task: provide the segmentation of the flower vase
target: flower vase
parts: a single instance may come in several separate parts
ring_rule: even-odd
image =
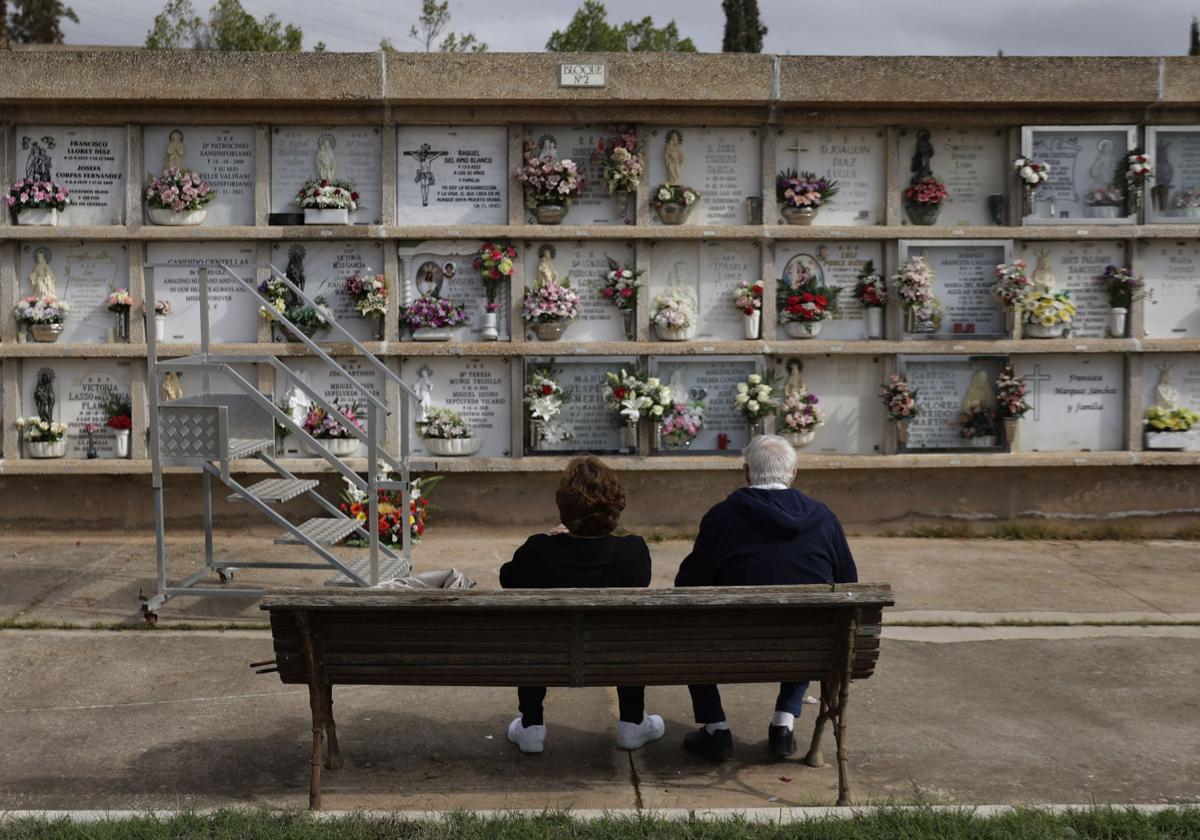
[[[175,211],[169,208],[153,207],[147,207],[147,214],[152,224],[163,226],[194,226],[202,224],[206,217],[207,210],[203,208],[189,211]]]
[[[494,311],[485,311],[483,315],[483,322],[481,336],[484,341],[497,341],[499,336],[498,325],[498,313]]]
[[[655,331],[659,339],[665,341],[683,341],[690,340],[694,335],[697,328],[694,324],[681,327],[668,327],[655,323]]]
[[[636,340],[636,312],[632,309],[619,309],[621,317],[622,325],[626,339],[630,341]]]
[[[370,333],[373,340],[378,341],[384,340],[384,317],[383,313],[373,312],[369,315],[370,329]]]
[[[965,439],[965,446],[968,448],[978,448],[983,449],[994,448],[996,445],[996,437],[993,433],[992,435],[983,435]]]
[[[470,437],[449,439],[435,438],[422,438],[422,445],[430,455],[455,457],[470,456],[476,454],[482,446],[483,438]]]
[[[1139,214],[1142,208],[1143,189],[1141,185],[1130,184],[1126,192],[1126,207],[1127,215],[1132,216]]]
[[[354,454],[360,444],[356,437],[340,437],[338,438],[319,438],[315,440],[316,446],[305,440],[301,440],[302,448],[311,455],[319,455],[322,449],[337,457],[346,457]]]
[[[553,225],[561,224],[564,219],[568,209],[565,205],[553,204],[539,204],[536,208],[535,213],[538,224]]]
[[[990,194],[987,198],[987,204],[991,221],[997,226],[1006,226],[1007,222],[1006,215],[1006,196],[1002,193],[997,194]]]
[[[44,441],[25,441],[25,452],[28,457],[36,459],[47,459],[62,458],[66,455],[67,445],[66,437],[52,442]]]
[[[625,190],[618,190],[613,192],[613,196],[615,201],[616,213],[623,224],[632,224],[629,215],[630,200],[633,192]]]
[[[894,423],[897,441],[900,447],[906,447],[909,439],[909,427],[912,420],[898,420]]]
[[[121,430],[115,430],[115,450],[118,458],[129,458],[130,446],[131,431],[126,428]]]
[[[782,209],[782,214],[788,225],[811,225],[815,219],[818,211],[815,207],[796,207],[785,203]]]
[[[1169,207],[1170,185],[1162,184],[1151,188],[1152,205],[1154,210],[1159,213],[1166,211]]]
[[[1109,315],[1108,329],[1110,336],[1116,338],[1124,338],[1126,334],[1128,309],[1123,307],[1111,307]]]
[[[766,417],[761,417],[748,422],[748,433],[751,440],[758,436],[763,436],[766,432]]]
[[[1084,208],[1084,218],[1103,219],[1114,219],[1121,218],[1123,208],[1115,205],[1089,205]]]
[[[1028,217],[1033,215],[1035,211],[1035,195],[1037,190],[1037,186],[1028,184],[1022,184],[1022,217]]]
[[[449,328],[421,327],[413,329],[412,334],[413,340],[418,341],[444,342],[452,340],[453,334]]]
[[[534,325],[534,331],[539,341],[551,342],[560,340],[568,326],[570,322],[565,320],[555,320],[557,321],[541,322]]]
[[[662,224],[667,225],[682,225],[687,219],[690,214],[693,205],[672,202],[660,205],[655,207],[656,212]]]
[[[639,447],[638,442],[638,423],[624,423],[620,430],[619,447],[624,450],[630,450],[636,453]]]
[[[935,224],[941,210],[941,203],[906,201],[904,205],[906,214],[911,224],[917,226],[930,226]]]
[[[884,313],[883,307],[865,307],[864,313],[866,336],[867,340],[878,340],[883,339],[884,335],[883,319]]]
[[[1010,452],[1015,452],[1018,448],[1019,418],[1011,418],[1007,417],[1003,419],[1004,435]]]
[[[130,313],[127,307],[122,310],[115,313],[115,324],[114,335],[115,341],[123,343],[128,343],[130,339]]]
[[[94,432],[87,432],[87,441],[86,458],[90,460],[98,458],[98,453],[95,446]]]
[[[800,339],[808,339],[815,338],[819,335],[822,325],[822,321],[789,321],[783,325],[785,333],[791,338]]]
[[[154,315],[154,324],[155,338],[156,342],[164,342],[166,338],[166,317],[162,315]]]
[[[63,330],[63,324],[59,323],[35,323],[30,325],[30,331],[35,342],[50,343],[56,342],[62,334]]]
[[[1007,325],[1009,334],[1011,340],[1021,340],[1023,333],[1024,314],[1020,307],[1014,307],[1007,310]]]
[[[1040,323],[1026,323],[1023,328],[1025,332],[1029,337],[1039,339],[1051,339],[1063,337],[1070,325],[1066,323],[1057,323],[1050,326],[1046,326]]]
[[[45,209],[36,208],[22,210],[17,213],[17,225],[57,226],[59,222],[59,211],[56,209]]]
[[[816,430],[812,430],[801,432],[786,432],[781,434],[794,448],[798,449],[806,447],[812,443],[815,438]]]
[[[28,339],[28,325],[24,323],[18,323],[17,327],[16,339],[17,343],[26,343]]]
[[[304,225],[350,225],[349,209],[304,208]]]
[[[760,338],[762,315],[761,310],[754,310],[752,313],[744,314],[744,335],[746,340],[756,340]]]

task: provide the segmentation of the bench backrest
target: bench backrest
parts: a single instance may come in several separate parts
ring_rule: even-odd
[[[841,585],[663,589],[458,590],[453,591],[279,590],[265,594],[261,607],[269,611],[279,674],[284,683],[309,682],[304,634],[310,633],[319,681],[332,684],[458,685],[469,686],[588,686],[828,679],[850,664],[855,680],[871,675],[877,658],[883,607],[895,603],[887,584]]]

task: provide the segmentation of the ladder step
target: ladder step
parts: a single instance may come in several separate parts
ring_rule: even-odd
[[[261,481],[247,488],[248,493],[262,502],[273,503],[282,503],[298,497],[318,486],[319,482],[315,480],[274,478]],[[238,502],[246,500],[241,494],[235,493],[227,497],[228,502]]]
[[[379,558],[379,580],[383,581],[405,576],[411,574],[410,562],[402,556],[389,558],[381,554]],[[355,557],[348,560],[343,560],[343,564],[366,580],[370,581],[370,561],[369,550],[364,550],[361,557]],[[355,582],[343,574],[339,573],[325,581],[325,586],[356,586]]]
[[[288,533],[276,538],[273,543],[280,545],[298,545],[303,543],[298,535],[302,535],[314,542],[321,545],[333,545],[339,542],[353,532],[358,524],[356,519],[348,517],[342,518],[320,517],[311,519],[299,525],[293,526],[295,533]]]
[[[266,439],[230,438],[228,442],[228,456],[230,460],[244,458],[274,448],[274,440]]]

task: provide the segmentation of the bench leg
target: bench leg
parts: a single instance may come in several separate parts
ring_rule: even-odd
[[[820,750],[820,746],[825,726],[830,717],[831,704],[830,699],[833,693],[833,687],[830,682],[821,681],[820,710],[814,726],[813,734],[809,750],[804,759],[804,763],[810,767],[823,767],[823,758]]]
[[[312,732],[313,736],[312,751],[310,762],[310,810],[319,810],[321,806],[321,789],[322,746],[324,731],[323,698],[321,688],[314,682],[309,686],[310,696],[310,707],[312,715]]]
[[[323,688],[324,711],[326,744],[326,755],[325,768],[332,770],[340,769],[345,765],[341,756],[337,738],[335,722],[332,711],[332,684],[326,684]]]
[[[848,692],[850,680],[849,674],[844,674],[839,684],[834,719],[834,731],[837,748],[838,782],[839,792],[837,806],[847,806],[851,804],[850,800],[848,774],[848,762],[846,746],[846,709],[848,702]]]

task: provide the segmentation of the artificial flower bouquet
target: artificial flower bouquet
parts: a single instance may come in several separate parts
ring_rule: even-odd
[[[438,330],[458,326],[469,321],[466,309],[451,300],[423,294],[403,308],[401,319],[414,330],[423,329],[433,329]]]
[[[353,274],[344,281],[344,294],[354,302],[356,311],[364,317],[372,315],[385,315],[387,310],[387,287],[385,275],[367,275]]]
[[[349,182],[341,180],[318,179],[307,180],[294,201],[295,205],[303,209],[324,210],[339,210],[356,211],[360,207],[359,194]]]
[[[586,187],[586,179],[575,162],[568,158],[538,157],[535,144],[531,141],[526,141],[524,151],[524,162],[516,175],[524,186],[527,206],[531,210],[539,206],[552,205],[569,206],[573,199],[581,195]]]
[[[637,292],[643,286],[639,279],[644,271],[623,267],[615,260],[608,258],[609,270],[604,276],[599,292],[600,296],[609,301],[620,310],[632,310],[636,307]]]
[[[325,309],[327,302],[323,295],[313,299],[317,306],[309,306],[278,277],[273,275],[270,279],[262,281],[258,288],[258,293],[269,301],[269,306],[260,306],[260,315],[269,320],[276,320],[280,315],[302,330],[314,330],[328,324],[328,314]]]
[[[172,310],[172,303],[168,300],[163,299],[161,300],[156,300],[154,304],[154,316],[165,317],[171,314]]]
[[[428,494],[442,477],[438,476],[421,476],[410,481],[410,501],[408,515],[404,516],[402,495],[399,491],[383,490],[378,491],[378,506],[379,518],[377,525],[380,542],[394,546],[402,544],[404,529],[407,523],[413,543],[419,543],[426,530],[428,517],[431,510]],[[367,519],[370,511],[366,491],[360,489],[348,479],[343,479],[345,484],[339,509],[347,515],[356,518],[364,529],[369,530]],[[345,540],[345,545],[361,547],[367,545],[367,541],[357,535],[352,535]]]
[[[1125,160],[1125,178],[1130,190],[1140,190],[1153,172],[1153,167],[1149,156],[1140,148],[1136,148],[1127,153]]]
[[[524,387],[524,397],[523,401],[529,412],[530,419],[535,425],[536,442],[552,445],[573,439],[573,432],[559,421],[564,405],[572,399],[572,392],[563,388],[548,369],[539,369],[531,372]]]
[[[922,178],[906,187],[903,194],[904,200],[910,204],[921,206],[939,206],[949,199],[949,191],[943,182],[931,175]]]
[[[854,292],[855,297],[864,308],[881,308],[886,306],[887,294],[887,286],[883,276],[876,271],[873,261],[868,260],[857,276],[857,281]]]
[[[310,403],[303,426],[304,430],[312,437],[319,440],[324,439],[329,440],[353,438],[351,431],[323,408],[315,403]],[[352,426],[360,431],[364,431],[364,426],[356,411],[356,407],[352,406],[335,406],[339,412]]]
[[[826,204],[839,192],[838,181],[818,176],[810,172],[801,172],[791,169],[778,174],[776,182],[776,199],[788,207],[800,209],[804,208],[817,209]]]
[[[564,277],[562,281],[553,280],[531,288],[526,288],[523,300],[523,319],[529,323],[545,323],[572,322],[579,314],[579,294],[569,286],[569,278]]]
[[[132,408],[130,394],[116,391],[110,393],[105,399],[103,405],[103,411],[106,416],[106,426],[117,431],[127,430],[132,427]]]
[[[655,188],[650,198],[650,206],[657,210],[667,205],[679,205],[685,207],[691,207],[700,199],[700,193],[689,187],[681,185],[664,183]]]
[[[1069,325],[1076,313],[1076,308],[1070,299],[1069,292],[1064,291],[1057,293],[1039,293],[1031,295],[1027,300],[1025,320],[1027,324],[1038,325],[1047,328],[1053,328],[1059,325]]]
[[[621,192],[636,192],[643,176],[645,167],[638,149],[638,140],[633,127],[623,126],[616,135],[599,140],[592,160],[602,166],[602,177],[606,184],[610,194]]]
[[[993,408],[977,405],[971,405],[966,410],[960,413],[958,422],[961,437],[966,440],[973,440],[988,437],[994,437],[997,432],[997,411]]]
[[[891,279],[901,306],[910,313],[912,325],[936,325],[940,320],[940,304],[933,292],[935,275],[924,256],[913,256],[908,259]]]
[[[803,435],[813,432],[825,423],[826,417],[825,412],[818,407],[819,400],[817,396],[801,389],[799,392],[787,394],[779,409],[781,433]]]
[[[773,373],[769,372],[765,374],[751,373],[745,381],[737,384],[733,402],[735,410],[740,414],[752,431],[760,422],[777,413],[779,409],[779,403],[775,395],[775,378]]]
[[[1015,376],[1011,365],[1006,365],[1001,371],[995,383],[997,404],[1000,417],[1005,420],[1019,420],[1032,408],[1026,400],[1028,393],[1028,386],[1023,379]]]
[[[1090,188],[1085,195],[1085,202],[1088,206],[1097,207],[1121,207],[1125,201],[1125,192],[1116,185],[1107,185]]]
[[[797,294],[790,294],[782,302],[779,314],[780,323],[786,324],[794,322],[811,323],[831,319],[835,316],[832,304],[833,299],[821,294],[808,291],[803,291]]]
[[[14,421],[24,441],[31,443],[56,443],[64,439],[68,429],[67,425],[59,422],[49,422],[36,417],[25,418],[19,417]]]
[[[741,281],[734,289],[732,293],[732,300],[734,307],[746,315],[752,315],[762,309],[764,288],[761,283],[751,283],[747,281]]]
[[[691,444],[703,426],[703,404],[699,402],[681,402],[675,402],[658,427],[662,445],[673,448],[682,448]]]
[[[122,288],[113,290],[106,298],[105,304],[108,311],[118,314],[124,314],[129,312],[134,305],[134,301],[127,289]]]
[[[1028,300],[1033,293],[1033,282],[1027,272],[1027,264],[1022,260],[1016,260],[1010,264],[998,264],[995,269],[995,284],[992,288],[992,294],[1008,309],[1013,310],[1025,307]]]
[[[1159,432],[1187,432],[1200,422],[1200,413],[1186,408],[1178,408],[1168,409],[1158,406],[1152,406],[1146,409],[1144,416],[1144,427],[1146,431]]]
[[[1131,270],[1123,266],[1109,265],[1100,279],[1104,282],[1111,307],[1128,309],[1134,301],[1144,297],[1144,281],[1142,277],[1134,274]]]
[[[64,323],[69,310],[69,306],[66,301],[62,301],[51,295],[43,296],[34,295],[23,298],[14,309],[14,314],[18,323],[24,325],[51,325]]]
[[[518,254],[517,250],[511,245],[501,245],[486,241],[480,248],[472,262],[473,268],[478,271],[483,282],[487,297],[486,312],[498,312],[501,306],[497,299],[499,290],[503,280],[511,278],[515,270],[515,260]]]
[[[206,207],[216,196],[216,192],[198,173],[174,167],[165,170],[158,176],[152,179],[145,192],[145,197],[148,207],[182,213],[200,210]]]
[[[1173,200],[1173,204],[1175,208],[1183,210],[1194,210],[1200,208],[1200,188],[1195,188],[1191,189],[1184,189],[1177,192]]]
[[[468,439],[474,435],[471,427],[461,416],[458,412],[446,407],[438,407],[429,409],[424,420],[417,421],[416,425],[420,436],[424,439],[445,440]]]
[[[694,332],[697,322],[697,313],[695,299],[689,291],[681,287],[672,286],[656,297],[654,303],[655,308],[651,320],[661,337],[687,337],[690,332]]]
[[[888,420],[899,422],[909,421],[921,413],[917,399],[919,389],[911,387],[904,375],[900,374],[891,374],[881,388],[881,396]]]
[[[1050,165],[1021,155],[1013,161],[1013,168],[1018,178],[1026,187],[1035,188],[1048,181],[1051,169]]]
[[[48,210],[63,211],[72,203],[66,186],[56,184],[50,181],[36,181],[26,177],[14,183],[5,199],[7,205],[15,217],[26,210]]]
[[[655,377],[643,376],[636,371],[628,372],[622,368],[619,373],[610,371],[605,373],[604,395],[605,405],[619,416],[625,424],[636,425],[644,416],[656,421],[662,419],[668,406],[672,405],[672,395],[670,387]]]

